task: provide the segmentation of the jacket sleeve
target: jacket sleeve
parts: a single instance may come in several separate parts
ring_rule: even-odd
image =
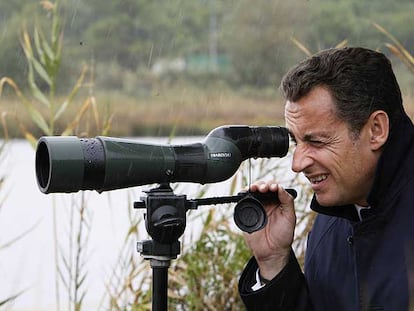
[[[257,262],[254,257],[249,261],[243,272],[239,281],[239,293],[248,311],[284,310],[295,311],[308,311],[313,310],[311,306],[310,299],[305,278],[298,263],[293,251],[291,251],[289,262],[281,272],[265,286],[255,291],[251,289],[255,282],[255,274],[258,268]]]

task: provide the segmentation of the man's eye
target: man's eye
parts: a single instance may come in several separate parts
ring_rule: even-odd
[[[319,140],[310,140],[309,143],[316,146],[320,146],[324,145],[324,142],[323,142]]]

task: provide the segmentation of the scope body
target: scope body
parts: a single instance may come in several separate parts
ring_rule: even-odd
[[[192,182],[201,184],[219,182],[230,178],[237,170],[242,162],[248,158],[271,157],[282,157],[287,154],[289,143],[288,131],[284,128],[275,126],[261,127],[238,126],[221,126],[210,132],[202,142],[182,145],[171,145],[140,143],[135,140],[99,136],[94,138],[79,138],[72,136],[63,137],[59,136],[44,136],[39,139],[36,151],[36,174],[38,186],[43,193],[66,192],[76,192],[80,190],[95,190],[99,192],[148,184],[178,182]]]

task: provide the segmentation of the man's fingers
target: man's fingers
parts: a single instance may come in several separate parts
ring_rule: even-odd
[[[280,185],[275,181],[270,181],[266,182],[262,181],[258,181],[250,186],[250,191],[255,192],[265,193],[270,192],[276,192],[280,203],[279,202],[278,206],[287,210],[294,212],[294,205],[293,203],[294,197],[290,194]],[[262,202],[266,210],[269,211],[274,207],[274,204],[267,204],[271,202]]]
[[[250,191],[254,192],[257,191],[264,193],[270,191],[276,192],[277,190],[277,183],[273,181],[272,182],[258,181],[250,186]]]

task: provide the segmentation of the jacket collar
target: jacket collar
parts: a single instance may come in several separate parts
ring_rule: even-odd
[[[377,166],[373,185],[367,200],[372,209],[365,211],[365,217],[386,211],[387,202],[400,192],[402,187],[408,179],[414,177],[414,165],[410,162],[414,161],[414,127],[412,122],[404,111],[403,113],[395,123],[390,132],[389,138],[380,157]],[[319,205],[314,194],[310,205],[311,209],[317,212],[331,216],[346,218],[353,221],[358,221],[359,217],[354,205],[334,206],[327,207]]]

